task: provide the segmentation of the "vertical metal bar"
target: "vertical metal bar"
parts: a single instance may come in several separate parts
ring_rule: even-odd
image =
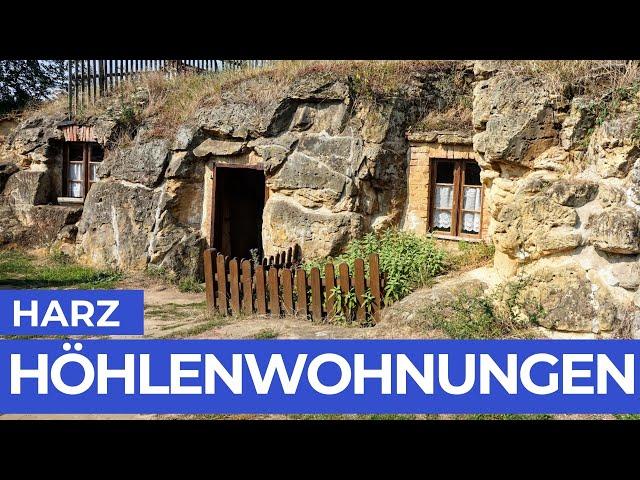
[[[84,108],[85,104],[85,60],[81,60],[81,108]]]
[[[78,91],[78,61],[74,60],[74,87],[75,107],[74,105],[75,112],[73,113],[77,114],[78,102],[78,96],[79,98]]]
[[[93,68],[93,75],[92,79],[93,83],[93,102],[94,104],[98,96],[97,89],[98,85],[97,70],[97,62],[96,60],[92,60]]]
[[[99,86],[100,96],[104,96],[104,61],[102,60],[98,60],[99,70],[98,68],[99,74]]]
[[[71,65],[72,60],[67,60],[68,78],[68,83],[67,87],[68,91],[68,119],[71,120],[72,114],[73,103],[72,100],[72,63]]]

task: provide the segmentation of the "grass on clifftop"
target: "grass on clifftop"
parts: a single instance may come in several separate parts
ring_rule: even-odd
[[[528,76],[542,79],[552,92],[561,95],[569,94],[584,95],[595,98],[626,88],[640,81],[640,62],[636,60],[553,60],[510,60],[502,62],[501,68],[508,73],[519,76]]]
[[[110,94],[78,113],[78,120],[82,121],[109,111],[113,117],[123,124],[139,124],[149,120],[151,125],[150,136],[167,138],[173,136],[178,126],[193,118],[201,107],[219,105],[224,94],[234,90],[234,101],[254,106],[258,111],[266,108],[296,80],[314,74],[326,74],[336,78],[349,79],[358,97],[373,99],[395,95],[411,82],[413,74],[434,74],[433,83],[442,93],[443,98],[436,110],[445,112],[449,119],[459,123],[461,108],[458,104],[454,79],[460,62],[438,60],[366,61],[345,60],[341,61],[279,61],[265,67],[253,69],[226,70],[218,73],[198,74],[185,74],[170,79],[157,72],[143,74],[134,81],[124,83]],[[59,99],[41,105],[38,110],[50,113],[66,110],[66,98],[63,94]],[[465,101],[468,107],[463,122],[470,120],[470,95]],[[454,104],[458,114],[452,114],[450,110]]]
[[[59,254],[46,257],[37,257],[33,254],[18,250],[11,249],[0,251],[0,288],[12,287],[17,288],[66,288],[71,287],[79,289],[106,289],[111,287],[122,277],[118,272],[107,270],[100,270],[76,264],[66,256]]]

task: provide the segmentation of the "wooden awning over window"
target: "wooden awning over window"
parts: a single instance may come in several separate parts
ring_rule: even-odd
[[[65,141],[70,142],[98,142],[93,126],[69,125],[65,125],[60,127],[64,135]]]

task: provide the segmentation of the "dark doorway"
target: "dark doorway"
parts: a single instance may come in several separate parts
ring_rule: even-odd
[[[262,218],[265,199],[265,177],[263,171],[245,168],[232,168],[216,167],[215,178],[215,211],[213,225],[213,247],[225,255],[232,257],[251,259],[250,249],[258,249],[258,254],[262,256]]]

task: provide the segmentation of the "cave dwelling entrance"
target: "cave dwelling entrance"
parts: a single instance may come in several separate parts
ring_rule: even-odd
[[[213,167],[213,174],[211,206],[212,217],[209,244],[223,254],[231,257],[252,259],[251,250],[256,249],[259,256],[263,255],[262,242],[262,222],[264,206],[268,195],[264,172],[261,165],[246,166],[230,165],[217,165]]]

